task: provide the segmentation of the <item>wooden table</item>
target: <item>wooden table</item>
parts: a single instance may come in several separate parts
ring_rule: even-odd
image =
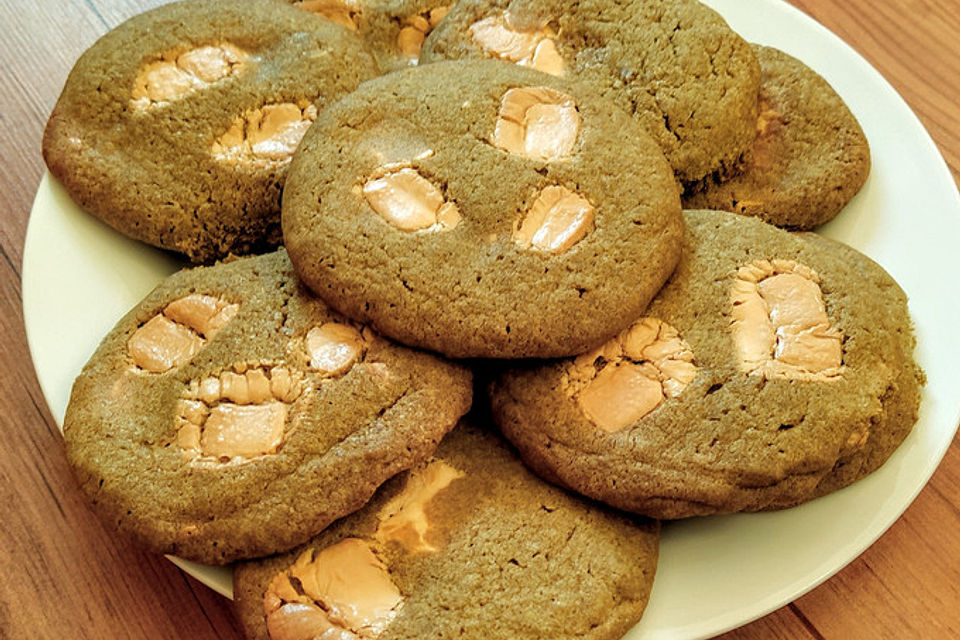
[[[80,53],[111,26],[161,0],[0,0],[0,242],[0,422],[0,503],[5,511],[0,518],[0,638],[241,638],[227,601],[185,575],[163,558],[141,552],[109,534],[86,508],[64,460],[59,432],[46,407],[32,369],[23,330],[20,291],[20,263],[29,210],[43,167],[40,152],[41,131],[71,66]],[[955,441],[935,476],[904,516],[865,554],[819,588],[770,615],[723,637],[741,639],[960,638],[960,449]],[[956,177],[960,175],[960,0],[791,0],[796,5],[836,32],[877,67],[917,112],[939,146]],[[949,295],[956,295],[956,283],[949,283]]]

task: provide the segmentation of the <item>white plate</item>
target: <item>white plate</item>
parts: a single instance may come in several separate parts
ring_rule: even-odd
[[[919,422],[912,435],[881,470],[850,488],[789,511],[697,519],[665,525],[662,539],[660,564],[651,600],[642,622],[627,637],[635,640],[707,637],[751,621],[789,602],[837,572],[877,539],[902,513],[931,476],[960,422],[957,367],[960,349],[953,325],[960,316],[960,301],[953,292],[960,279],[960,258],[955,247],[960,237],[960,199],[950,173],[925,130],[894,90],[855,52],[820,25],[779,0],[707,0],[748,40],[773,45],[805,61],[829,80],[858,116],[873,148],[873,170],[865,189],[823,233],[852,245],[881,263],[908,292],[919,340],[917,356],[928,376]],[[179,263],[165,254],[122,237],[75,207],[55,180],[46,175],[39,187],[30,220],[24,251],[23,302],[28,339],[39,381],[55,419],[61,423],[73,380],[98,343],[118,319]],[[230,570],[186,564],[187,571],[220,593],[231,596]]]

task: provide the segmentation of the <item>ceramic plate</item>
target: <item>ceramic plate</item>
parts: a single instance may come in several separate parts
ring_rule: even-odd
[[[930,477],[952,439],[960,418],[959,374],[960,348],[953,325],[960,316],[960,298],[951,294],[960,278],[960,198],[951,176],[929,136],[899,96],[867,62],[830,32],[792,7],[776,0],[708,0],[745,39],[779,48],[799,58],[827,78],[858,116],[872,147],[873,169],[866,187],[836,220],[820,230],[824,235],[847,242],[883,265],[907,291],[918,337],[917,357],[928,376],[918,425],[904,444],[881,470],[849,488],[789,511],[694,519],[664,526],[660,563],[651,599],[643,620],[627,637],[633,640],[709,637],[753,620],[789,602],[837,572],[876,540],[905,510]],[[182,265],[168,255],[122,237],[75,207],[57,182],[46,175],[39,186],[28,227],[23,264],[23,306],[28,339],[38,378],[54,417],[61,423],[72,383],[99,342],[125,312],[138,302],[160,279]],[[230,569],[199,566],[174,559],[190,573],[223,595],[232,595]]]

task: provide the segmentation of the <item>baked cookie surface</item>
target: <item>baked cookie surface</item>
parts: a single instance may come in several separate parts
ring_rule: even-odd
[[[774,48],[753,45],[763,73],[760,92],[760,111],[755,142],[742,173],[722,182],[708,179],[684,195],[684,206],[691,209],[704,208],[724,210],[758,217],[772,224],[797,229],[809,229],[824,223],[836,216],[865,183],[871,164],[868,142],[857,120],[846,105],[824,78],[798,60]]]
[[[327,21],[270,0],[193,0],[166,5],[132,18],[101,38],[76,63],[47,125],[42,146],[47,166],[78,204],[122,233],[156,246],[186,254],[194,262],[273,247],[279,243],[279,201],[289,159],[319,109],[377,73],[375,62],[359,41]]]
[[[304,542],[334,520],[359,508],[385,479],[424,460],[470,405],[472,389],[469,371],[429,355],[402,348],[337,315],[299,283],[284,251],[173,274],[129,313],[105,339],[75,382],[63,425],[67,455],[82,488],[103,520],[151,550],[214,565],[280,551]]]
[[[446,15],[457,0],[287,0],[293,5],[345,27],[363,41],[376,59],[381,71],[385,73],[418,64],[424,40]]]
[[[728,213],[687,211],[688,233],[681,262],[670,281],[632,327],[602,347],[574,359],[509,371],[491,385],[493,412],[498,424],[529,464],[543,476],[618,507],[656,517],[670,518],[791,506],[849,484],[881,465],[909,432],[916,419],[922,375],[912,359],[914,340],[903,292],[879,266],[852,249],[810,234],[792,235],[756,220]]]
[[[605,96],[633,115],[662,148],[681,183],[691,183],[713,174],[726,175],[734,171],[754,140],[760,71],[752,50],[717,13],[695,0],[583,0],[463,0],[452,9],[443,24],[433,31],[424,45],[422,61],[485,57],[500,58],[586,84],[592,92]]]
[[[920,388],[925,382],[925,374],[910,360],[907,365],[897,368],[894,380],[881,400],[883,411],[865,439],[858,437],[858,446],[854,453],[843,456],[829,473],[820,480],[811,497],[818,497],[840,489],[873,472],[883,464],[909,435],[917,419]],[[824,251],[829,251],[853,265],[857,265],[864,259],[856,250],[846,245],[829,240],[813,233],[806,233],[804,238],[813,245],[820,245]],[[793,499],[771,504],[771,507],[782,508],[793,506],[803,501]],[[903,351],[912,356],[913,343],[900,338]]]
[[[657,563],[659,523],[633,518],[552,487],[533,476],[498,437],[464,422],[442,441],[432,460],[388,482],[363,510],[334,524],[311,542],[287,554],[237,565],[234,575],[235,606],[248,638],[259,640],[323,637],[362,637],[382,640],[450,637],[500,639],[531,638],[618,638],[639,620],[648,599]],[[350,583],[335,577],[341,567],[349,567]]]
[[[500,61],[439,62],[373,79],[322,113],[304,140],[291,168],[284,197],[282,221],[286,246],[301,278],[333,307],[399,341],[457,357],[550,357],[580,352],[615,334],[640,312],[670,274],[679,256],[683,225],[675,182],[663,155],[637,124],[613,105],[572,89],[559,79]]]

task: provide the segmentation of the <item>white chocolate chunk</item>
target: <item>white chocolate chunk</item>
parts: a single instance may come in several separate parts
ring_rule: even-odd
[[[511,88],[503,96],[492,140],[493,145],[510,153],[541,160],[554,161],[565,159],[571,155],[575,146],[581,123],[581,118],[573,98],[566,94],[548,87]]]
[[[207,377],[200,381],[198,398],[208,405],[214,405],[220,398],[221,390],[219,378],[214,377]]]
[[[406,18],[397,36],[397,49],[415,64],[418,60],[426,37],[446,15],[449,10],[450,6],[441,6],[412,15]]]
[[[290,103],[265,106],[261,111],[262,117],[258,122],[250,121],[251,125],[248,129],[248,137],[252,152],[255,156],[273,159],[281,159],[291,156],[315,117],[315,109],[307,114],[297,105]]]
[[[425,32],[413,25],[403,26],[397,36],[397,48],[407,57],[413,59],[419,59],[426,36]]]
[[[506,19],[502,16],[491,16],[473,23],[469,29],[471,35],[478,44],[488,52],[502,59],[517,62],[532,58],[537,45],[542,38],[541,34],[533,31],[526,31],[514,30],[507,26]]]
[[[606,366],[579,396],[579,404],[585,415],[598,427],[608,433],[614,433],[629,426],[646,415],[660,404],[663,398],[662,384],[657,380],[656,372],[651,373],[648,366],[627,362]]]
[[[367,183],[363,190],[366,199],[378,214],[401,230],[410,231],[428,228],[436,223],[436,213],[443,202],[443,196],[432,184],[413,169],[404,168]]]
[[[563,75],[564,67],[564,63],[553,39],[543,39],[537,46],[532,59],[530,66],[535,69],[542,72],[557,76]]]
[[[404,490],[382,507],[378,515],[380,522],[374,538],[382,542],[394,541],[400,544],[410,553],[438,551],[426,538],[430,524],[425,510],[429,502],[454,481],[466,475],[442,460],[432,462],[422,469],[409,473]]]
[[[266,373],[261,369],[250,369],[245,374],[245,380],[249,402],[256,404],[263,403],[271,399],[270,381],[267,377]]]
[[[644,360],[644,350],[655,344],[660,332],[660,323],[653,318],[643,318],[620,334],[620,342],[622,353],[631,359],[638,362]]]
[[[275,640],[359,640],[357,635],[344,631],[332,623],[326,613],[318,605],[295,602],[284,604],[269,613],[266,619],[269,638]]]
[[[237,57],[220,47],[212,47],[208,46],[192,50],[181,55],[177,60],[177,66],[196,77],[205,82],[211,83],[230,74]]]
[[[356,2],[339,0],[301,0],[297,3],[301,8],[354,31],[358,30],[362,12]]]
[[[299,396],[302,391],[300,380],[284,367],[251,367],[241,364],[216,376],[211,375],[188,384],[186,397],[178,403],[179,411],[177,441],[183,450],[192,457],[220,460],[249,458],[276,453],[286,436],[289,407]]]
[[[779,129],[783,122],[783,115],[775,108],[768,98],[761,97],[759,104],[757,126],[756,128],[758,137],[765,137]]]
[[[195,451],[199,452],[200,448],[201,428],[195,424],[189,423],[184,425],[178,430],[177,437],[177,444],[183,449],[189,451]]]
[[[361,334],[351,326],[332,322],[328,322],[321,326],[312,328],[306,335],[305,344],[307,352],[311,359],[310,366],[314,369],[328,376],[341,375],[345,373],[363,356],[366,346]]]
[[[861,431],[858,429],[851,433],[845,445],[845,450],[854,452],[863,448],[869,440],[870,432],[868,427],[864,426]]]
[[[405,24],[406,24],[415,28],[423,33],[427,33],[431,27],[428,18],[422,14],[416,14],[406,18]]]
[[[209,410],[203,402],[195,400],[182,400],[179,407],[181,416],[190,423],[197,426],[202,425],[209,413]]]
[[[577,397],[577,401],[585,416],[600,429],[608,433],[614,433],[632,425],[659,406],[666,398],[677,398],[695,377],[697,371],[692,351],[675,328],[655,318],[642,318],[613,339],[589,353],[575,359],[568,368],[569,391]]]
[[[367,542],[358,538],[346,538],[318,552],[311,549],[303,552],[292,566],[274,577],[264,595],[264,610],[272,640],[339,640],[360,638],[371,639],[380,636],[395,617],[403,599],[381,560],[375,555]],[[291,635],[274,636],[273,630]],[[302,605],[307,608],[288,608],[292,604]],[[322,609],[322,617],[310,608]]]
[[[230,128],[212,144],[211,153],[219,161],[231,164],[242,164],[258,166],[281,164],[289,162],[299,143],[317,116],[316,107],[305,100],[298,103],[282,103],[266,105],[235,118]]]
[[[429,11],[428,21],[431,28],[435,28],[446,16],[449,12],[451,7],[450,5],[443,5],[434,8]]]
[[[230,321],[239,309],[239,305],[228,303],[222,299],[206,295],[192,294],[170,303],[164,310],[164,314],[171,319],[192,329],[207,339],[218,331]]]
[[[144,370],[156,373],[161,373],[185,363],[198,352],[203,343],[202,338],[185,326],[172,321],[159,313],[138,329],[128,342],[128,351],[135,365]]]
[[[188,94],[203,85],[198,78],[178,67],[174,61],[161,61],[147,65],[140,73],[135,82],[134,88],[131,94],[134,99],[134,107],[145,108],[152,104],[171,101]]]
[[[404,168],[388,172],[381,177],[368,181],[363,188],[363,195],[374,211],[398,229],[409,232],[424,230],[437,231],[451,229],[458,225],[461,218],[455,203],[444,200],[443,194],[429,181],[412,168]]]
[[[200,447],[203,455],[219,458],[232,458],[238,456],[249,458],[276,452],[283,440],[284,428],[287,416],[287,406],[279,401],[258,405],[240,405],[228,403],[222,403],[213,408],[204,424],[200,441]]]
[[[436,215],[438,225],[443,229],[453,229],[459,224],[462,218],[456,203],[450,201],[446,201],[441,206]]]
[[[497,16],[490,16],[473,23],[469,30],[472,38],[484,51],[495,57],[557,76],[562,75],[564,70],[564,62],[557,49],[555,35],[545,27],[534,30],[522,30],[513,27],[510,13]]]
[[[237,404],[249,404],[250,400],[245,376],[230,371],[221,373],[220,380],[221,398]]]
[[[288,369],[281,367],[276,367],[270,371],[270,387],[272,395],[276,398],[285,402],[292,402],[299,395],[300,391],[298,382]]]
[[[805,266],[790,260],[763,260],[740,267],[731,287],[731,325],[735,345],[740,358],[741,370],[768,378],[836,379],[842,373],[842,333],[830,324],[817,274]]]
[[[554,254],[564,253],[587,235],[593,228],[595,209],[585,198],[563,186],[549,186],[542,190],[526,214],[515,229],[513,236],[514,242],[525,248],[533,247],[538,250]]]
[[[250,55],[228,42],[215,45],[208,45],[189,50],[178,55],[171,53],[165,55],[159,60],[146,64],[138,73],[131,91],[131,104],[136,109],[144,109],[179,99],[195,91],[201,90],[222,79],[240,72]]]
[[[136,330],[127,343],[128,352],[135,366],[142,370],[154,373],[161,373],[184,364],[198,352],[205,342],[230,321],[240,307],[213,296],[192,294],[169,303],[162,311]]]
[[[680,359],[675,359],[671,358],[662,362],[658,367],[660,374],[665,395],[673,398],[678,397],[681,393],[689,384],[695,378],[697,369],[693,362]]]

